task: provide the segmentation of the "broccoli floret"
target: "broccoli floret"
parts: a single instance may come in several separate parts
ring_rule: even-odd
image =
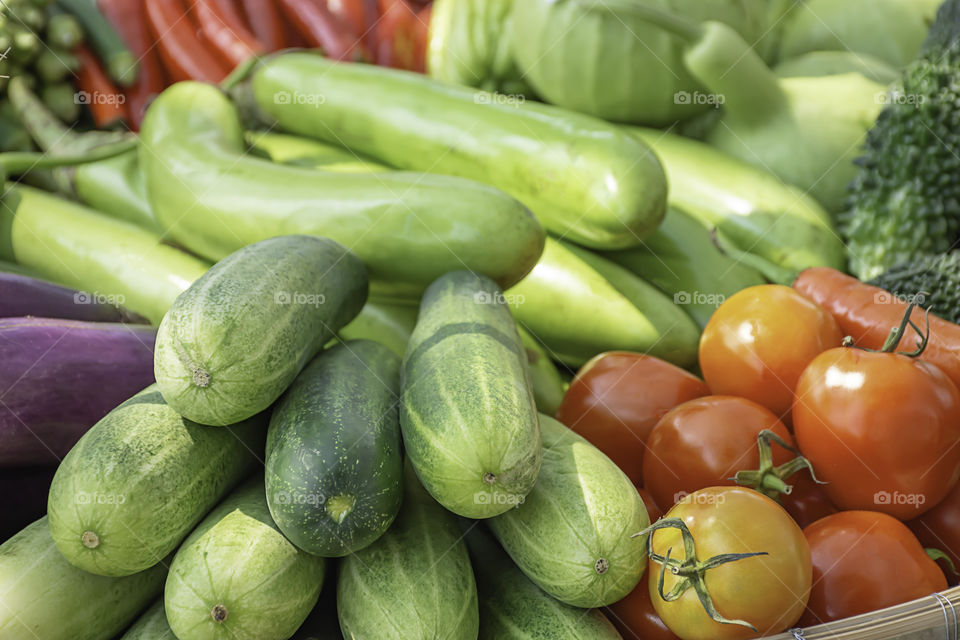
[[[919,55],[904,71],[901,81],[893,85],[888,101],[866,138],[864,153],[856,162],[859,167],[858,175],[850,185],[847,211],[840,216],[841,229],[847,238],[852,272],[863,279],[873,278],[889,267],[906,262],[915,256],[947,252],[960,243],[960,0],[945,0]]]
[[[960,323],[960,251],[939,255],[925,255],[890,269],[871,281],[870,283],[885,289],[903,301],[916,301],[920,307],[931,307],[931,312],[942,318],[955,323]]]

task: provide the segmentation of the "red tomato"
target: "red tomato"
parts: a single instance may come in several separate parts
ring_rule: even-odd
[[[801,620],[801,625],[808,626],[852,616],[923,597],[946,588],[947,584],[943,574],[934,561],[930,559],[917,539],[903,523],[884,513],[865,511],[848,511],[837,513],[817,521],[806,528],[804,534],[810,546],[813,568],[813,584],[806,613]]]
[[[836,321],[827,311],[789,287],[778,285],[760,285],[745,289],[728,298],[716,311],[705,326],[699,345],[699,362],[704,378],[712,393],[745,397],[766,407],[779,417],[788,420],[797,380],[808,363],[821,352],[841,344],[843,335]]]
[[[662,509],[658,506],[649,491],[639,487],[636,488],[642,499],[646,508],[651,523],[662,517],[663,513]]]
[[[826,351],[811,362],[800,378],[793,414],[795,435],[801,451],[809,459],[832,502],[843,510],[859,509],[880,511],[904,520],[916,517],[942,500],[960,477],[960,393],[952,381],[935,365],[900,354],[867,352],[849,346]]]
[[[642,465],[646,439],[656,423],[667,411],[684,402],[710,393],[705,384],[697,377],[671,364],[652,356],[628,352],[611,352],[597,355],[582,367],[572,381],[556,414],[557,419],[599,448],[619,466],[636,485],[642,482]]]
[[[641,580],[639,584],[624,598],[606,608],[606,615],[621,634],[625,640],[679,640],[676,635],[672,633],[656,612],[651,601],[651,592],[646,580]]]
[[[917,537],[924,547],[936,549],[945,553],[950,559],[955,569],[960,570],[960,483],[939,503],[918,518],[907,522],[908,526]],[[938,562],[951,584],[956,584],[960,578],[945,562]]]
[[[802,529],[817,520],[837,512],[837,508],[831,503],[823,488],[823,485],[818,485],[806,470],[802,470],[790,476],[786,481],[792,486],[791,493],[780,495],[779,500],[786,511],[791,515]]]
[[[662,566],[651,557],[647,571],[650,594],[655,610],[671,631],[684,640],[713,640],[742,639],[778,633],[792,626],[804,611],[811,586],[811,567],[810,552],[802,531],[788,514],[775,502],[757,491],[741,487],[711,487],[688,495],[668,512],[664,518],[680,518],[688,528],[694,541],[697,560],[703,562],[717,555],[764,552],[768,554],[738,559],[708,570],[704,574],[706,588],[718,613],[729,620],[743,620],[753,625],[757,631],[744,626],[716,622],[707,615],[692,587],[688,589],[676,600],[667,603],[659,595],[658,584]],[[651,546],[654,553],[664,557],[671,548],[670,557],[682,561],[686,559],[685,546],[678,528],[654,530]],[[681,578],[667,569],[664,575],[664,593],[668,593]]]
[[[651,494],[658,505],[669,507],[685,495],[706,487],[737,484],[731,479],[738,471],[758,468],[760,464],[757,439],[760,432],[767,428],[792,445],[790,433],[779,419],[763,406],[746,399],[727,396],[708,396],[686,402],[669,411],[656,425],[649,436],[643,464],[643,485]],[[775,444],[772,448],[774,464],[781,464],[795,457],[793,453]]]

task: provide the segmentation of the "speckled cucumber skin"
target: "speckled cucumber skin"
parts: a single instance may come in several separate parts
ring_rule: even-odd
[[[402,477],[403,459],[398,413],[400,358],[387,347],[367,339],[341,343],[318,355],[307,365],[274,408],[268,433],[266,467],[266,494],[270,512],[281,531],[299,548],[322,557],[340,557],[367,546],[385,532],[396,516],[402,500]]]
[[[543,461],[537,484],[522,505],[488,521],[491,530],[517,565],[533,583],[560,601],[573,606],[589,608],[608,605],[626,596],[638,583],[646,566],[646,537],[630,538],[649,525],[649,519],[641,498],[627,476],[603,453],[580,436],[550,417],[541,414],[540,421],[543,439]]]
[[[162,598],[142,614],[137,620],[119,640],[177,640],[167,621]]]
[[[538,474],[541,453],[539,427],[524,348],[502,293],[491,280],[468,271],[448,272],[429,286],[422,300],[419,317],[404,358],[402,377],[401,425],[406,452],[425,489],[444,507],[466,518],[488,518],[507,511],[532,489]]]
[[[202,424],[223,425],[234,423],[263,411],[279,397],[302,368],[339,329],[348,323],[363,307],[368,291],[367,271],[360,260],[346,248],[328,239],[309,236],[278,236],[244,247],[219,262],[178,298],[160,324],[155,352],[155,378],[165,399],[179,413]]]
[[[51,533],[59,550],[71,564],[97,575],[128,576],[153,566],[171,553],[211,508],[262,460],[267,416],[259,416],[224,429],[193,423],[181,417],[166,403],[154,384],[111,411],[84,435],[60,464],[49,491],[48,508]]]
[[[408,464],[404,474],[404,502],[397,519],[387,532],[372,544],[341,561],[337,586],[338,617],[344,637],[353,640],[409,640],[413,639],[476,640],[478,636],[478,611],[476,585],[468,553],[455,517],[434,501],[421,486]]]
[[[325,560],[299,550],[280,533],[270,516],[265,497],[263,476],[248,481],[226,499],[192,532],[174,557],[165,589],[164,600],[169,625],[179,640],[285,640],[293,635],[309,614],[318,600],[325,573]]]
[[[484,529],[472,522],[466,537],[472,563],[477,578],[480,618],[479,640],[555,640],[561,638],[568,640],[621,640],[621,636],[610,621],[598,609],[586,610],[561,603],[531,582],[516,566]]]
[[[73,567],[58,552],[49,533],[47,518],[43,517],[0,545],[0,639],[9,640],[111,640],[161,593],[168,569],[162,564],[129,577],[115,578],[98,576]]]

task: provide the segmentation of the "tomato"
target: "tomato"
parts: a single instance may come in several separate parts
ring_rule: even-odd
[[[960,570],[960,483],[939,503],[918,518],[907,522],[907,525],[925,547],[940,550],[948,556],[955,569]],[[938,563],[951,584],[956,584],[960,577],[944,562]]]
[[[710,393],[702,380],[678,367],[652,356],[628,352],[610,352],[596,356],[582,367],[571,382],[556,415],[557,419],[599,448],[619,466],[636,485],[642,482],[642,465],[647,437],[659,419],[672,408],[686,401]]]
[[[662,517],[663,513],[662,509],[656,503],[649,491],[639,487],[636,487],[643,501],[645,506],[651,523]]]
[[[745,397],[766,407],[779,417],[788,420],[797,380],[810,361],[823,351],[841,344],[843,335],[836,321],[827,311],[789,287],[778,285],[760,285],[745,289],[728,298],[716,311],[705,326],[699,345],[699,362],[704,378],[712,393]]]
[[[839,619],[879,609],[929,595],[947,587],[946,579],[934,561],[927,556],[922,546],[906,525],[886,514],[868,511],[847,511],[834,514],[809,525],[803,532],[810,546],[813,569],[813,584],[807,610],[800,624],[806,626]]]
[[[686,494],[706,487],[737,484],[731,479],[738,471],[758,468],[760,463],[757,439],[762,430],[770,430],[786,441],[791,442],[791,435],[779,419],[763,406],[746,399],[727,396],[709,396],[688,401],[671,410],[656,424],[647,440],[647,448],[643,464],[643,485],[658,505],[669,507]],[[793,453],[777,445],[772,446],[774,464],[781,464],[795,457]]]
[[[707,570],[702,576],[717,613],[729,620],[742,620],[754,625],[756,631],[742,625],[716,622],[709,617],[693,589],[688,587],[675,601],[668,602],[659,596],[658,583],[662,568],[660,562],[651,557],[648,567],[648,585],[655,610],[671,631],[684,640],[719,640],[749,638],[781,632],[794,624],[804,611],[811,586],[812,571],[809,549],[801,529],[777,503],[757,491],[741,487],[710,487],[688,495],[673,507],[660,522],[665,523],[672,518],[680,518],[692,534],[697,559],[702,562],[720,554],[764,552],[768,554],[738,559]],[[686,560],[686,552],[681,533],[676,527],[653,531],[651,544],[653,553],[664,557],[671,548],[671,559]],[[667,568],[664,575],[664,593],[668,593],[680,579]]]
[[[656,612],[651,601],[651,592],[646,581],[642,579],[639,584],[624,598],[606,608],[605,612],[607,616],[621,634],[625,640],[678,640],[677,636],[672,633]]]
[[[801,451],[811,462],[831,501],[843,510],[859,509],[880,511],[904,520],[916,517],[942,500],[960,477],[960,392],[951,380],[935,365],[902,354],[869,352],[851,347],[842,347],[824,352],[812,361],[800,378],[793,414],[795,436]]]
[[[786,481],[792,486],[791,493],[779,495],[779,502],[798,524],[802,528],[819,519],[837,512],[837,508],[831,503],[823,488],[823,485],[818,485],[806,471],[800,471],[790,476]]]

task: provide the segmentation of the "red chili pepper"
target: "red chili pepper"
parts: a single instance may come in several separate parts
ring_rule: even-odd
[[[247,19],[247,23],[259,42],[263,44],[267,51],[276,51],[289,46],[284,23],[276,3],[272,0],[243,0],[243,7]]]
[[[106,128],[114,125],[128,118],[125,96],[113,83],[95,55],[85,45],[81,45],[74,50],[80,64],[76,79],[76,83],[78,90],[78,100],[89,108],[95,124],[98,128]]]
[[[326,56],[332,59],[357,61],[365,58],[362,44],[348,26],[336,17],[321,0],[279,0],[281,8],[287,18],[308,42],[312,46],[321,48]]]
[[[204,40],[210,44],[213,51],[231,69],[253,57],[264,52],[265,48],[246,27],[234,8],[224,11],[217,0],[193,0],[192,11]]]
[[[404,0],[380,0],[380,6],[382,17],[376,26],[376,37],[375,60],[378,65],[402,69],[414,70],[418,66],[414,32],[418,21],[416,11]]]
[[[220,60],[206,49],[198,36],[181,0],[144,0],[145,12],[150,29],[156,40],[161,60],[170,79],[174,81],[193,80],[218,83],[228,74],[229,70]]]
[[[139,72],[136,84],[124,92],[132,127],[138,131],[147,107],[154,97],[164,89],[165,81],[162,68],[145,20],[143,3],[136,0],[99,0],[98,7],[139,61]]]

